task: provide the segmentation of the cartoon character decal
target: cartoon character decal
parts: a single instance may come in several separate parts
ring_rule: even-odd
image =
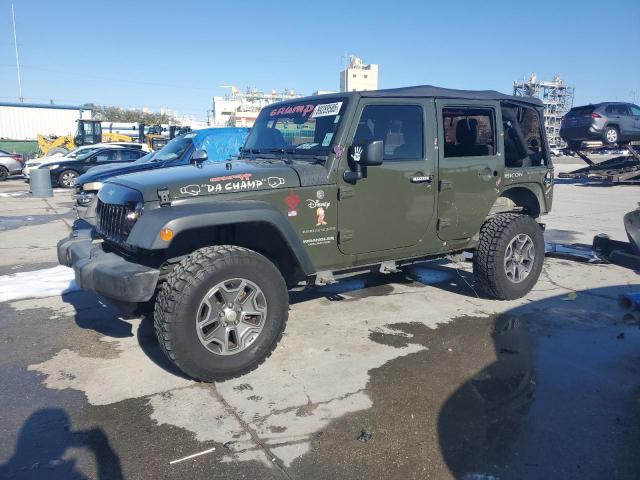
[[[322,226],[327,225],[326,221],[325,220],[325,210],[323,207],[319,207],[316,211],[317,220],[316,222],[316,226]]]

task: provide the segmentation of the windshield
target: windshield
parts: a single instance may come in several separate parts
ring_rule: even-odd
[[[83,148],[72,151],[65,155],[65,157],[69,159],[84,158],[89,154],[99,149],[99,147],[96,147],[92,148]]]
[[[157,152],[152,161],[159,162],[171,161],[182,157],[185,151],[192,145],[193,137],[195,137],[195,133],[177,137],[168,142],[162,149]]]
[[[322,99],[309,100],[276,105],[262,109],[244,145],[243,152],[254,153],[274,153],[282,151],[293,154],[297,157],[312,156],[327,156],[347,105],[347,98]]]
[[[137,160],[132,163],[139,164],[143,164],[152,162],[157,152],[150,152],[145,155]]]

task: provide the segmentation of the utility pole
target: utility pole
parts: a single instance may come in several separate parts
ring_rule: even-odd
[[[16,60],[17,74],[18,83],[19,91],[19,102],[23,102],[24,100],[22,92],[21,78],[20,69],[19,57],[17,44],[17,40],[15,18],[15,13],[14,6],[13,2],[11,6],[12,12],[13,34]]]

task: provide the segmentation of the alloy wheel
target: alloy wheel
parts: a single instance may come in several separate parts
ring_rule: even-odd
[[[505,252],[504,263],[505,274],[509,280],[515,283],[519,283],[526,279],[533,267],[535,258],[535,248],[532,239],[526,234],[519,234],[511,240],[507,247]]]
[[[263,328],[267,314],[267,305],[265,295],[257,285],[249,280],[241,278],[222,281],[209,290],[198,307],[195,320],[198,337],[202,345],[211,352],[218,355],[231,355],[239,353],[249,347],[260,334]]]

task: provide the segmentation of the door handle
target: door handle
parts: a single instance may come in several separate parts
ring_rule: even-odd
[[[415,184],[420,183],[424,183],[431,184],[434,178],[430,175],[423,175],[419,176],[417,175],[415,176],[410,177],[410,182]]]

